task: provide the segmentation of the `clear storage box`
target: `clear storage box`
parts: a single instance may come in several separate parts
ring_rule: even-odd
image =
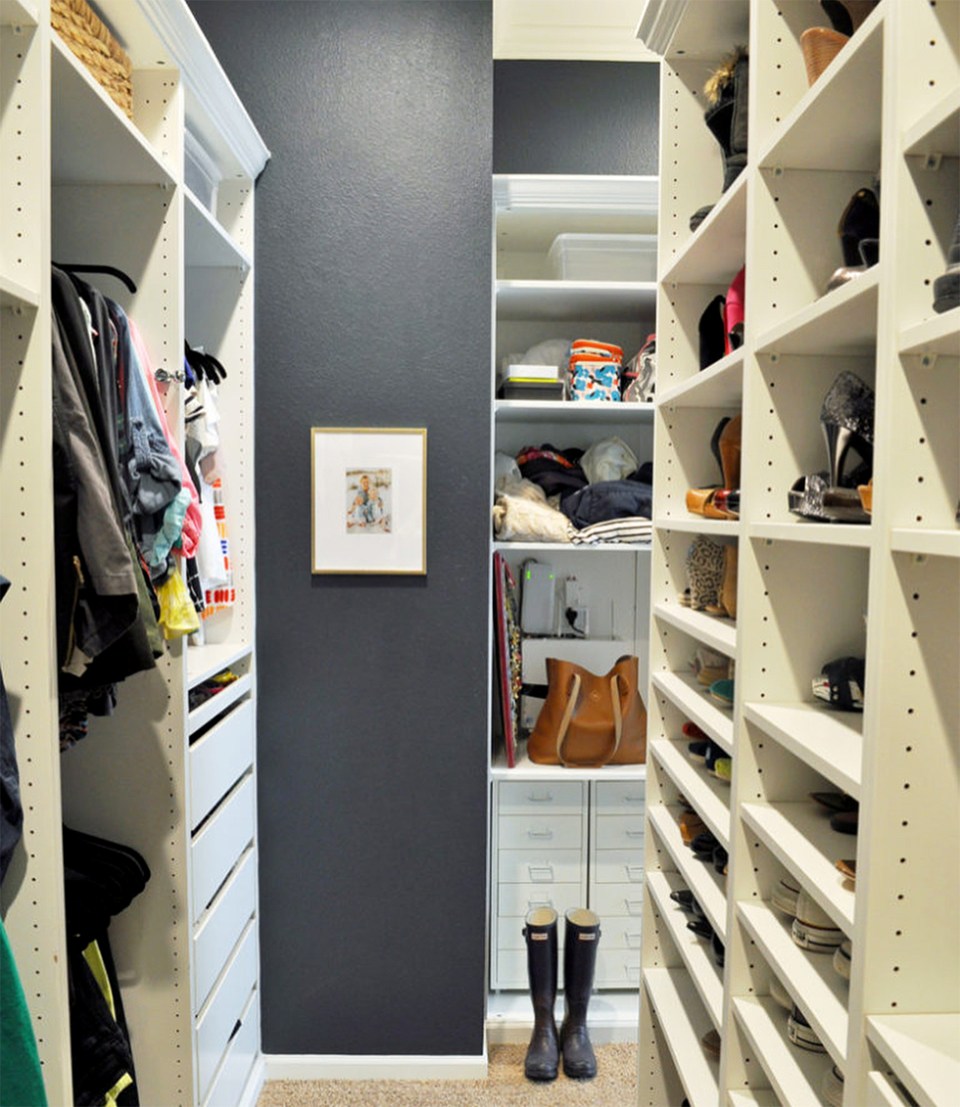
[[[657,236],[640,234],[627,235],[605,234],[565,233],[556,237],[549,251],[548,257],[554,278],[564,280],[632,281],[641,282],[654,281],[656,277],[657,249]]]

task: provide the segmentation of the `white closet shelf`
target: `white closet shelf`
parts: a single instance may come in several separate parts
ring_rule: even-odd
[[[240,248],[214,217],[188,188],[184,187],[184,229],[185,263],[186,267],[238,269],[243,277],[252,270],[252,262],[247,253]]]
[[[960,1080],[960,1014],[885,1015],[868,1016],[866,1020],[866,1036],[921,1107],[939,1107],[956,1101]]]
[[[744,926],[805,1016],[837,1064],[845,1066],[848,1025],[847,1001],[849,989],[847,984],[833,968],[831,955],[807,953],[793,942],[790,930],[791,922],[766,905],[737,903],[737,912]]]
[[[754,702],[744,704],[743,714],[746,719],[849,795],[858,799],[860,795],[861,779],[863,716],[854,712],[835,712],[825,705],[806,703],[768,703]]]
[[[877,172],[880,164],[883,36],[881,24],[882,12],[874,11],[785,119],[758,158],[758,165],[775,169],[841,170]]]
[[[902,355],[914,355],[922,357],[926,355],[942,355],[955,358],[960,355],[960,306],[948,312],[943,313],[906,328],[900,332],[900,351]]]
[[[620,403],[557,401],[496,400],[495,405],[497,423],[513,423],[534,424],[568,422],[586,425],[604,426],[613,423],[649,423],[653,421],[654,404],[650,403]]]
[[[906,130],[903,139],[904,155],[909,156],[920,156],[937,155],[949,157],[960,157],[960,87],[950,89],[943,97]]]
[[[646,968],[642,977],[648,996],[657,1016],[679,1077],[692,1107],[715,1107],[718,1095],[718,1062],[707,1056],[701,1043],[702,1037],[712,1029],[710,1019],[703,1006],[688,973],[682,968]]]
[[[692,917],[682,911],[670,898],[670,893],[685,888],[679,874],[664,872],[650,872],[647,877],[647,885],[657,910],[681,956],[706,1010],[717,1030],[721,1030],[722,1018],[723,988],[722,977],[713,957],[711,943],[688,930],[686,924]]]
[[[679,790],[695,808],[711,831],[729,852],[730,824],[729,802],[731,787],[699,767],[685,755],[685,742],[676,742],[666,739],[656,739],[649,744],[649,751],[672,780]]]
[[[691,675],[669,672],[653,673],[651,679],[655,689],[663,694],[693,722],[701,728],[729,754],[733,752],[733,721],[730,711],[724,709],[708,697],[706,689]]]
[[[823,1078],[832,1063],[828,1055],[806,1051],[795,1046],[789,1041],[787,1029],[788,1014],[770,996],[733,998],[732,1004],[734,1013],[763,1067],[776,1093],[783,1102],[793,1107],[825,1107],[820,1091]]]
[[[649,553],[651,548],[650,543],[600,543],[593,545],[579,545],[571,543],[529,542],[507,542],[494,542],[494,549],[503,553],[518,552],[522,553],[533,552],[574,553],[578,554]]]
[[[37,26],[39,21],[39,14],[36,5],[28,0],[0,0],[0,26]]]
[[[869,1072],[867,1078],[867,1084],[870,1097],[867,1101],[867,1107],[906,1107],[905,1101],[891,1077],[885,1073],[877,1072]]]
[[[856,851],[856,838],[836,832],[830,826],[829,817],[811,802],[749,803],[741,805],[742,819],[763,843],[802,884],[805,889],[850,937],[853,929],[855,896],[852,890],[844,886],[847,881],[835,866],[836,859],[847,858]]]
[[[226,668],[248,657],[252,651],[251,643],[226,642],[186,648],[186,661],[188,690],[192,688]]]
[[[536,174],[493,174],[493,202],[498,212],[535,212],[556,210],[561,221],[560,232],[568,229],[568,218],[582,212],[592,213],[605,212],[621,215],[638,212],[657,217],[659,178],[654,176],[575,174],[570,175]]]
[[[681,813],[681,808],[659,805],[648,809],[648,818],[658,837],[669,854],[686,886],[692,891],[703,909],[709,922],[722,941],[726,943],[726,910],[725,877],[716,871],[711,863],[705,863],[696,859],[691,851],[683,842],[677,821]]]
[[[744,352],[742,346],[699,373],[664,390],[659,397],[660,406],[668,408],[688,407],[703,408],[725,407],[734,408],[742,406],[743,383],[742,378]]]
[[[736,652],[736,623],[725,617],[712,616],[700,611],[695,611],[676,602],[672,603],[655,604],[654,614],[657,619],[669,623],[699,641],[718,650],[730,657],[734,657]]]
[[[813,544],[861,548],[869,548],[871,544],[871,525],[824,523],[796,518],[782,523],[753,523],[748,525],[747,531],[750,538],[774,541],[804,542]]]
[[[52,171],[54,184],[154,184],[171,188],[175,182],[173,171],[167,167],[142,135],[91,76],[56,33],[51,32],[51,76],[53,89],[52,134]]]
[[[717,202],[707,217],[687,241],[684,247],[670,263],[660,279],[665,287],[687,283],[706,285],[718,283],[728,285],[744,262],[746,214],[747,173],[743,171]]]
[[[499,757],[497,763],[490,768],[491,779],[517,781],[531,780],[538,781],[550,780],[573,781],[628,781],[645,780],[647,775],[646,764],[628,765],[613,765],[595,768],[578,768],[555,765],[544,765],[533,763],[526,754],[518,758],[515,768],[508,768],[504,757]]]
[[[678,505],[677,511],[681,510],[685,513],[676,517],[668,515],[660,517],[654,520],[654,528],[691,533],[699,533],[711,535],[737,537],[740,531],[740,523],[736,520],[716,520],[688,513],[685,508]]]
[[[875,266],[836,289],[827,293],[760,335],[757,342],[757,354],[802,354],[831,355],[870,354],[875,350],[876,339],[879,267]]]
[[[0,308],[6,308],[16,311],[26,309],[35,309],[39,307],[40,301],[40,294],[38,290],[31,289],[17,281],[0,274]]]
[[[588,319],[592,321],[635,321],[644,317],[652,319],[655,312],[656,284],[652,282],[628,282],[541,280],[497,280],[496,285],[497,315],[502,320],[536,320],[567,322]]]
[[[741,1089],[728,1092],[728,1107],[781,1107],[780,1101],[772,1089]]]
[[[907,528],[896,528],[891,531],[891,547],[894,552],[930,556],[960,558],[960,529],[950,530],[923,530]]]
[[[188,731],[191,736],[210,722],[226,712],[230,706],[252,690],[253,682],[251,674],[245,674],[206,701],[199,707],[188,713]]]

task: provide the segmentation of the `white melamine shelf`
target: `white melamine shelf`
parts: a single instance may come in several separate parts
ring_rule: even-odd
[[[902,355],[914,355],[924,357],[928,355],[941,355],[955,358],[960,356],[960,306],[949,311],[942,313],[906,328],[900,332],[900,351]]]
[[[667,672],[659,672],[652,675],[651,679],[655,689],[663,694],[724,749],[727,754],[733,754],[733,722],[731,710],[724,708],[708,697],[706,689],[691,675]]]
[[[887,1063],[921,1107],[944,1107],[957,1101],[960,1084],[960,1014],[950,1014],[882,1015],[868,1016],[866,1020],[866,1036],[880,1052]]]
[[[612,423],[647,423],[653,420],[654,407],[653,403],[618,403],[614,402],[498,400],[494,403],[497,423],[549,424],[559,422],[571,422],[579,424],[608,425]]]
[[[685,633],[731,657],[736,655],[736,623],[727,617],[712,616],[675,603],[660,603],[655,606],[654,614],[657,619],[671,624]]]
[[[40,303],[40,293],[36,290],[31,289],[10,278],[0,275],[0,307],[17,311],[25,309],[36,309]]]
[[[580,768],[555,765],[544,765],[533,763],[525,753],[518,760],[514,768],[508,768],[504,756],[500,756],[490,771],[491,778],[497,780],[531,780],[542,781],[547,780],[570,781],[630,781],[645,780],[647,775],[646,764],[626,765],[612,765],[594,768]]]
[[[713,776],[686,755],[684,743],[663,739],[656,739],[650,743],[648,757],[651,753],[680,791],[699,813],[710,830],[718,839],[725,849],[729,851],[730,821],[729,805],[731,786]]]
[[[36,26],[40,20],[36,4],[23,0],[0,0],[0,25],[7,26]]]
[[[743,820],[785,867],[802,883],[804,888],[850,937],[853,929],[855,898],[844,877],[835,867],[836,860],[856,854],[856,837],[835,832],[830,825],[829,816],[811,802],[769,803],[751,803],[740,805]]]
[[[804,542],[814,544],[861,548],[868,548],[871,544],[871,525],[831,523],[803,519],[798,517],[794,520],[778,523],[753,523],[748,525],[747,531],[749,538],[776,541]]]
[[[244,276],[252,267],[251,259],[233,240],[220,224],[188,188],[184,187],[184,215],[185,263],[186,267],[239,269]]]
[[[722,1020],[723,988],[722,975],[714,960],[711,943],[687,929],[687,922],[693,917],[683,912],[670,898],[670,893],[686,887],[678,874],[662,872],[652,872],[647,875],[647,885],[658,912],[686,966],[692,981],[716,1029],[720,1031]]]
[[[723,4],[712,0],[683,0],[671,6],[681,13],[667,42],[647,43],[653,48],[671,57],[717,60],[732,43],[749,41],[749,5],[747,0],[724,0]]]
[[[837,1064],[845,1066],[848,1025],[847,1005],[849,989],[847,983],[832,967],[832,956],[828,954],[807,953],[795,944],[791,936],[791,921],[766,905],[737,903],[737,912],[746,929],[757,944],[770,966],[786,987]]]
[[[690,849],[683,842],[677,821],[682,809],[658,805],[648,808],[648,819],[676,866],[685,884],[694,894],[704,911],[710,924],[723,942],[726,943],[726,910],[725,877],[714,869],[712,862],[707,863],[697,860]]]
[[[951,89],[930,109],[905,131],[903,138],[903,148],[905,156],[916,156],[939,155],[949,157],[960,157],[960,86]]]
[[[684,515],[675,517],[667,516],[654,520],[654,527],[661,530],[669,530],[697,534],[701,533],[723,537],[737,537],[740,532],[740,524],[738,520],[716,520],[688,513],[684,507]]]
[[[222,691],[212,696],[200,706],[188,713],[188,732],[191,736],[207,724],[223,714],[236,702],[252,690],[252,678],[251,674],[246,674],[225,687]]]
[[[706,218],[689,239],[682,251],[668,266],[661,278],[661,283],[667,287],[685,283],[706,284],[729,283],[744,263],[746,214],[747,174],[742,172],[727,191],[722,195]]]
[[[712,408],[736,408],[742,405],[743,382],[742,377],[744,352],[742,347],[735,350],[699,373],[666,389],[658,395],[658,403],[661,408],[701,407]]]
[[[189,690],[251,654],[252,648],[249,643],[226,642],[186,648],[186,659]]]
[[[805,703],[768,703],[755,702],[743,704],[743,714],[746,719],[852,797],[859,799],[861,783],[863,717],[861,713],[836,711],[825,704]]]
[[[533,542],[508,542],[494,542],[494,550],[507,554],[512,551],[524,553],[531,552],[565,552],[596,554],[623,553],[649,553],[651,549],[650,543],[606,543],[588,544]]]
[[[789,1041],[787,1029],[788,1014],[770,996],[733,998],[733,1010],[762,1065],[778,1097],[790,1107],[825,1107],[820,1092],[822,1080],[832,1063],[828,1055],[806,1051],[795,1046]]]
[[[679,1077],[692,1107],[715,1107],[718,1096],[718,1062],[709,1057],[701,1044],[702,1037],[712,1029],[709,1017],[703,1007],[688,973],[683,968],[645,968],[643,972],[643,982],[652,1005],[656,1013]]]
[[[583,217],[612,216],[618,221],[616,228],[622,231],[624,217],[641,216],[657,220],[659,178],[654,176],[577,174],[493,174],[493,198],[498,220],[514,216],[523,218],[522,231],[527,231],[530,217],[548,217],[552,212],[553,222],[545,229],[536,226],[532,233],[536,236],[533,242],[524,236],[515,244],[520,232],[511,222],[510,234],[514,250],[549,247],[556,235],[576,228],[577,221]]]
[[[497,316],[501,320],[537,320],[571,322],[580,319],[635,322],[645,316],[652,319],[655,313],[656,287],[655,282],[622,282],[543,280],[497,280],[496,285]]]
[[[758,336],[757,354],[845,355],[874,353],[876,342],[879,266],[873,267],[802,308],[787,319]]]
[[[780,1101],[772,1089],[742,1089],[738,1090],[731,1090],[728,1094],[728,1107],[781,1107]]]
[[[874,1071],[867,1074],[867,1082],[868,1097],[865,1103],[865,1107],[907,1107],[906,1102],[891,1077],[884,1073]]]
[[[898,528],[891,531],[891,547],[894,552],[931,556],[950,557],[955,558],[960,557],[960,529],[952,530],[925,530],[906,528]]]

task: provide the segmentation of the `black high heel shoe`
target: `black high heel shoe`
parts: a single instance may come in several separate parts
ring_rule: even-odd
[[[825,293],[837,288],[876,264],[879,259],[879,203],[876,195],[871,189],[861,188],[853,195],[842,213],[837,230],[844,264],[833,272],[826,286]]]

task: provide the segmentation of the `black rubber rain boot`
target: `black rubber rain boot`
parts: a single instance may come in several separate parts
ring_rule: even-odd
[[[600,935],[600,919],[594,912],[584,908],[578,908],[567,912],[564,957],[564,979],[565,1013],[560,1033],[560,1039],[564,1073],[570,1078],[593,1078],[597,1071],[596,1057],[587,1031],[587,1010],[593,985],[597,951]]]
[[[535,1021],[525,1060],[525,1075],[529,1080],[546,1081],[557,1079],[559,1060],[559,1046],[554,1011],[558,985],[558,916],[554,908],[536,908],[527,915],[523,933],[526,941],[529,984]]]

